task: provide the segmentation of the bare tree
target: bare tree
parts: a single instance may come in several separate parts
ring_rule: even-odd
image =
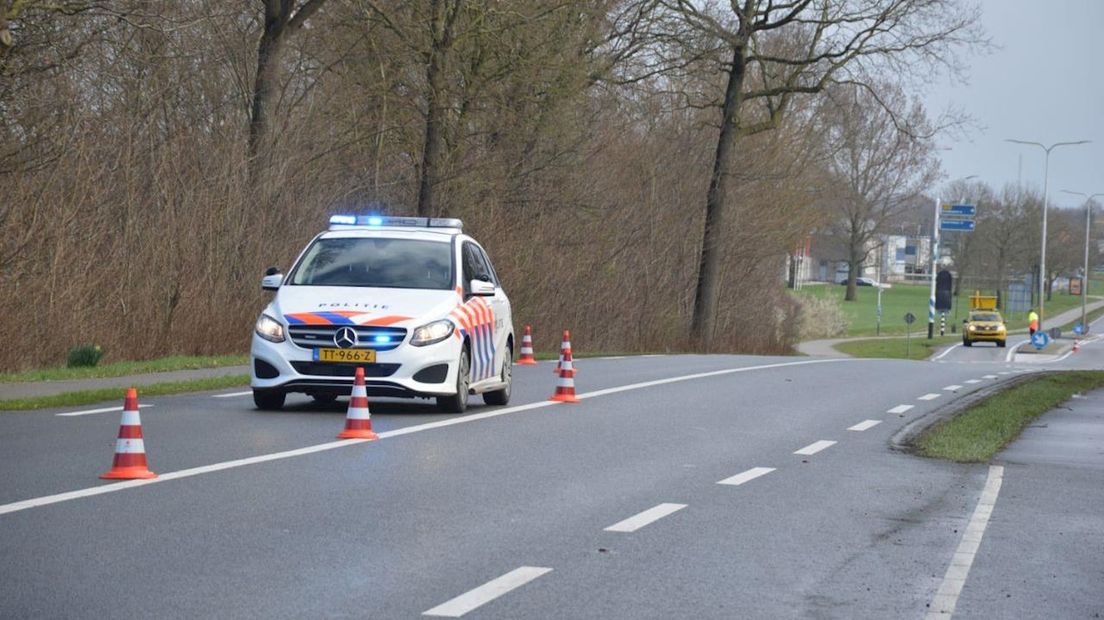
[[[705,206],[705,217],[691,328],[691,338],[704,343],[715,331],[715,315],[720,292],[717,280],[721,270],[719,248],[730,200],[747,198],[728,195],[732,171],[744,165],[738,145],[741,138],[779,127],[798,96],[819,93],[834,83],[851,83],[865,87],[876,101],[880,95],[873,77],[891,72],[900,78],[954,65],[951,53],[957,45],[974,43],[982,37],[976,27],[978,12],[953,0],[796,0],[778,3],[774,0],[732,0],[724,11],[715,4],[681,0],[660,0],[660,5],[691,30],[716,40],[724,56],[719,65],[725,80],[722,94],[713,101],[720,109],[720,125]]]
[[[281,55],[288,39],[302,29],[307,20],[321,8],[326,0],[263,0],[264,11],[262,32],[258,47],[256,68],[250,108],[248,154],[254,172],[251,176],[255,182],[256,172],[263,163],[261,159],[262,142],[268,134],[273,103],[278,86]]]
[[[856,281],[860,267],[877,245],[878,239],[892,222],[933,183],[938,173],[938,163],[933,156],[933,144],[929,137],[931,130],[922,106],[916,102],[909,102],[900,90],[890,86],[883,86],[878,100],[867,89],[851,87],[833,89],[829,104],[822,107],[832,129],[830,133],[834,148],[829,164],[839,186],[839,193],[830,199],[835,216],[832,225],[837,235],[846,240],[849,267],[845,300],[856,300]]]

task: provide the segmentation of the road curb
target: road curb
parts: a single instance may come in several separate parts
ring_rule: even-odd
[[[999,393],[1039,377],[1054,374],[1054,371],[1042,371],[1016,376],[1001,382],[990,385],[970,393],[943,407],[938,408],[910,422],[891,436],[890,441],[890,448],[894,451],[917,455],[916,440],[924,431],[941,422],[952,419],[961,413],[979,403]]]

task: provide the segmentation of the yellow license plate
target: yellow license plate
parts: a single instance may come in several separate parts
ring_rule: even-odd
[[[371,349],[346,349],[324,348],[314,350],[314,360],[321,362],[367,363],[376,363],[376,351]]]

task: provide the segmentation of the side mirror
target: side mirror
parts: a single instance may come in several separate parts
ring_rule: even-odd
[[[265,272],[261,285],[263,290],[269,290],[276,291],[282,284],[284,276],[277,267],[269,267]]]
[[[968,319],[963,319],[963,324],[967,324],[969,322]]]
[[[470,289],[473,296],[494,296],[496,292],[496,287],[493,283],[482,280],[474,279],[470,281]]]

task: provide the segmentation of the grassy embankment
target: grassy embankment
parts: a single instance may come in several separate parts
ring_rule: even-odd
[[[55,395],[22,399],[0,400],[0,411],[16,411],[48,408],[77,406],[114,401],[122,402],[124,389],[115,387],[69,392]],[[215,390],[249,385],[249,375],[230,375],[226,376],[193,380],[157,383],[138,387],[139,397],[166,395],[209,390]]]
[[[964,462],[985,462],[1020,435],[1023,429],[1040,415],[1056,407],[1076,394],[1086,392],[1104,386],[1104,371],[1072,371],[1052,374],[1034,376],[995,395],[924,432],[915,443],[919,453],[925,456]]]
[[[33,370],[15,373],[0,373],[0,383],[72,380],[114,377],[172,371],[222,367],[248,364],[248,355],[223,355],[221,356],[175,356],[143,361],[122,361],[90,367],[67,368],[63,367]]]

